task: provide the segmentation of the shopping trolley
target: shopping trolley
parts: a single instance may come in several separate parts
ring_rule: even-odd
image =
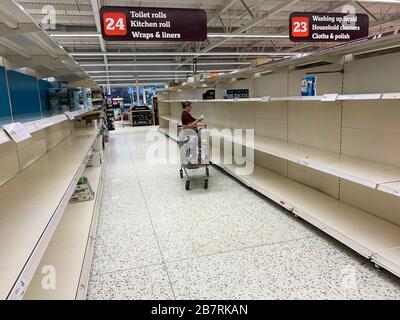
[[[178,125],[178,142],[180,150],[180,157],[181,163],[180,176],[183,180],[185,173],[186,179],[186,190],[190,190],[190,177],[187,170],[205,168],[205,175],[204,188],[208,190],[209,167],[210,163],[209,158],[209,132],[205,124],[200,124],[202,125],[190,126]]]

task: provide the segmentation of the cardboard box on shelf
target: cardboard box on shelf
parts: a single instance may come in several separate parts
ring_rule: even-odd
[[[70,200],[72,202],[77,202],[94,200],[95,195],[87,178],[85,177],[81,177],[72,196]]]
[[[102,165],[103,156],[103,152],[101,151],[93,151],[92,154],[91,154],[87,164],[87,167],[98,167]]]

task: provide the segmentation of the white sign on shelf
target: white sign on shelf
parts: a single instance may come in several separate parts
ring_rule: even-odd
[[[321,99],[322,102],[333,102],[337,100],[338,94],[324,94]]]
[[[9,135],[13,140],[15,143],[19,143],[32,137],[31,135],[26,129],[20,122],[10,124],[3,126],[3,128]]]
[[[271,100],[271,96],[263,96],[261,99],[261,101],[265,102],[269,102]]]
[[[74,120],[75,116],[75,112],[72,112],[69,111],[65,112],[65,114],[69,120]]]
[[[24,295],[26,291],[28,286],[28,282],[23,279],[19,279],[18,282],[14,292],[15,294],[15,298],[18,300],[22,300]]]
[[[381,99],[385,99],[383,100],[390,99],[400,99],[400,93],[383,93]]]
[[[8,135],[3,131],[0,130],[0,144],[5,143],[10,141],[10,139]]]

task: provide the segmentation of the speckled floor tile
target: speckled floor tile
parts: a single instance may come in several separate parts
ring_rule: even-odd
[[[184,207],[172,207],[172,210],[164,210],[161,215],[158,209],[150,210],[154,226],[165,260],[171,261],[189,258],[268,244],[288,241],[312,236],[313,232],[293,218],[284,215],[278,216],[262,209],[250,211],[244,207],[226,203],[224,205],[213,207],[209,205],[191,207],[189,203]]]
[[[161,266],[148,266],[150,267],[138,268],[116,272],[95,276],[90,279],[87,298],[90,300],[167,300],[174,299],[173,293],[171,288],[165,268]]]
[[[400,281],[387,273],[376,270],[369,262],[347,250],[336,246],[326,241],[313,237],[284,243],[187,260],[182,262],[168,263],[167,267],[177,299],[400,299]]]
[[[91,273],[93,275],[102,274],[115,271],[158,264],[162,264],[162,259],[157,242],[151,229],[134,224],[115,230],[108,230],[107,234],[96,236],[95,245]]]
[[[189,192],[185,190],[185,181],[179,178],[179,164],[152,164],[147,161],[146,154],[149,143],[145,141],[146,133],[154,128],[124,128],[111,133],[111,147],[101,208],[88,297],[94,299],[169,299],[173,297],[165,267],[166,264],[177,299],[391,299],[400,299],[400,280],[384,271],[378,271],[368,261],[300,219],[295,219],[292,214],[247,188],[218,169],[210,166],[209,190],[203,188],[204,173],[199,170],[189,172],[193,176],[192,187]]]

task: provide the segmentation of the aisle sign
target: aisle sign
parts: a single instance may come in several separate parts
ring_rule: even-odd
[[[20,122],[10,124],[3,126],[3,128],[13,140],[15,143],[19,143],[32,137],[31,135],[26,129]]]
[[[207,38],[207,20],[206,11],[199,9],[161,8],[133,7],[102,7],[100,13],[103,39],[109,41],[205,41]]]
[[[290,40],[294,42],[338,42],[355,40],[361,38],[368,37],[369,31],[369,19],[368,15],[364,14],[327,13],[291,13],[289,20],[289,24]]]

